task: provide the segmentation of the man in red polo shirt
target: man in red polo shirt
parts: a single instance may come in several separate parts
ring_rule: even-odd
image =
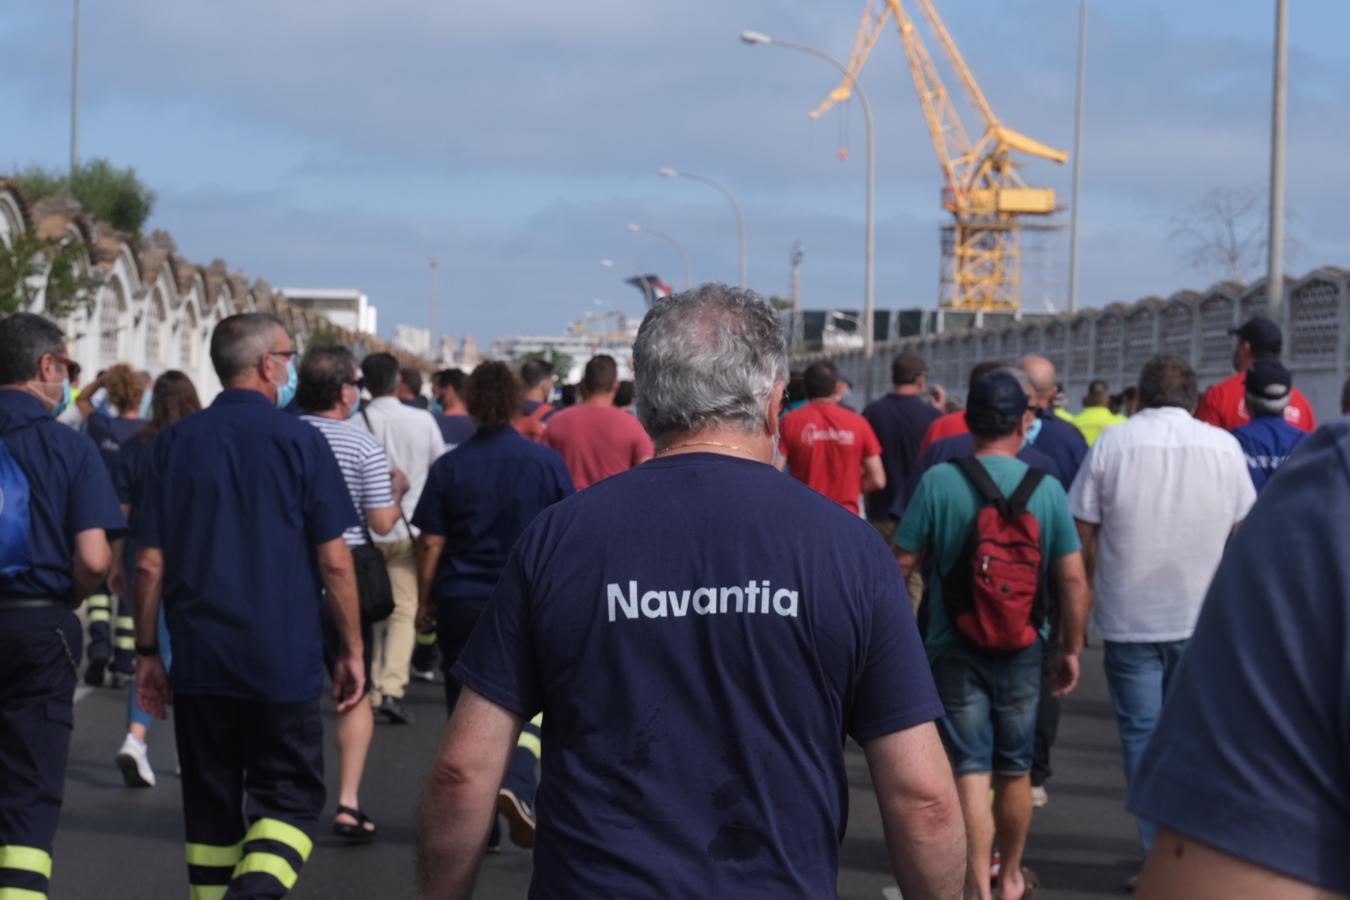
[[[1256,359],[1278,360],[1282,351],[1282,334],[1278,325],[1268,318],[1254,317],[1238,328],[1229,330],[1238,339],[1233,354],[1233,365],[1237,374],[1207,389],[1194,413],[1196,418],[1211,425],[1230,431],[1251,421],[1245,402],[1245,373]],[[1297,388],[1293,388],[1291,397],[1284,411],[1285,421],[1307,432],[1315,431],[1316,425],[1313,410],[1304,396]]]
[[[943,415],[932,422],[925,433],[918,450],[918,456],[922,456],[929,446],[938,441],[950,437],[968,433],[964,409],[959,409],[954,412]],[[973,385],[985,376],[999,369],[1007,367],[1008,363],[1000,361],[986,361],[976,365],[971,372],[969,384]]]
[[[808,403],[784,416],[780,428],[780,449],[788,471],[801,482],[857,514],[861,493],[885,489],[885,477],[879,440],[865,418],[842,407],[835,396],[840,373],[832,362],[822,361],[808,366],[803,376]]]

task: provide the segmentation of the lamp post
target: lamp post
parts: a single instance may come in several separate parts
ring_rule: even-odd
[[[747,250],[745,224],[740,206],[725,186],[709,178],[669,167],[662,167],[657,171],[660,176],[668,178],[682,177],[708,185],[719,191],[731,205],[737,222],[739,265],[739,287],[744,290],[747,285]]]
[[[69,176],[72,184],[78,167],[78,101],[79,67],[80,11],[80,0],[74,0],[72,51],[70,162]]]
[[[671,243],[676,249],[680,255],[683,263],[684,273],[684,290],[690,290],[692,279],[690,261],[687,253],[681,243],[669,233],[634,223],[628,223],[626,226],[627,230],[633,233],[643,233],[651,235]]]
[[[428,306],[428,326],[429,336],[428,355],[433,359],[437,359],[436,318],[436,312],[438,288],[437,274],[440,260],[438,256],[433,255],[428,258],[430,272]]]
[[[1283,253],[1284,231],[1286,103],[1287,89],[1287,34],[1288,12],[1287,0],[1276,0],[1276,15],[1271,136],[1271,162],[1269,198],[1267,297],[1269,316],[1278,323],[1282,322],[1283,286]]]
[[[1086,56],[1086,32],[1087,0],[1080,0],[1078,49],[1075,108],[1075,124],[1072,177],[1073,200],[1070,215],[1070,241],[1068,310],[1071,315],[1077,312],[1078,285],[1079,223],[1081,180],[1081,149],[1083,121]]]
[[[740,34],[741,41],[749,45],[772,45],[805,53],[825,61],[843,73],[857,93],[863,111],[867,138],[866,183],[866,236],[863,328],[864,332],[864,395],[869,401],[872,395],[875,348],[874,317],[874,228],[875,182],[875,136],[871,108],[866,94],[860,82],[850,74],[846,66],[835,57],[811,46],[776,39],[759,32],[746,30]]]

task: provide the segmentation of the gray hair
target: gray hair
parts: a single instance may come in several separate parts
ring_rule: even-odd
[[[261,359],[271,349],[277,329],[286,330],[278,318],[269,314],[257,313],[241,313],[224,318],[213,330],[210,347],[210,355],[213,367],[222,384],[226,384],[242,373],[257,365]]]
[[[1248,413],[1251,418],[1270,416],[1277,417],[1282,416],[1291,399],[1292,391],[1287,391],[1283,396],[1276,398],[1268,397],[1260,394],[1246,393],[1245,400]]]
[[[1199,394],[1196,373],[1184,359],[1170,354],[1160,354],[1150,357],[1145,363],[1140,374],[1138,386],[1140,402],[1144,408],[1178,407],[1191,412],[1198,402]]]
[[[657,443],[676,434],[696,432],[717,426],[735,427],[752,433],[763,425],[776,383],[787,379],[787,360],[784,332],[775,310],[752,291],[709,283],[657,302],[644,318],[633,346],[637,416]]]
[[[35,379],[42,357],[47,354],[63,355],[66,347],[63,331],[54,323],[41,315],[19,312],[0,320],[0,384],[16,384]]]

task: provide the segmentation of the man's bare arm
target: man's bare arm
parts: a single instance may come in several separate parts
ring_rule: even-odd
[[[922,560],[922,553],[905,550],[895,545],[892,550],[901,570],[902,578],[908,580],[914,572],[919,570]]]
[[[445,731],[425,785],[418,817],[418,853],[419,897],[423,900],[466,900],[470,897],[495,812],[497,793],[522,727],[521,718],[464,687]]]
[[[1053,571],[1059,587],[1060,607],[1059,638],[1059,657],[1055,664],[1052,693],[1057,698],[1065,696],[1077,686],[1080,670],[1079,658],[1086,641],[1086,630],[1092,599],[1081,552],[1075,552],[1053,560]]]
[[[868,741],[864,747],[880,809],[894,874],[904,896],[937,900],[959,900],[963,894],[966,859],[966,836],[952,770],[934,724],[930,722]]]
[[[344,643],[344,650],[333,672],[334,695],[338,702],[338,711],[342,712],[362,699],[364,690],[363,640],[360,623],[360,607],[352,557],[342,535],[316,546],[318,566],[335,628]]]
[[[72,578],[75,595],[78,599],[82,599],[96,592],[102,583],[111,565],[112,555],[105,530],[99,528],[83,530],[75,535],[75,550],[72,562]]]
[[[886,474],[880,456],[872,456],[864,459],[862,465],[862,482],[861,489],[865,494],[885,489],[886,484]]]
[[[1159,828],[1135,895],[1136,900],[1172,900],[1179,897],[1188,900],[1228,900],[1232,898],[1260,898],[1264,900],[1345,900],[1346,896],[1280,874],[1227,854],[1164,828]]]
[[[1095,569],[1097,550],[1097,540],[1100,527],[1099,523],[1092,523],[1076,518],[1075,522],[1082,547],[1082,553],[1085,575],[1087,580],[1090,585],[1095,575]]]

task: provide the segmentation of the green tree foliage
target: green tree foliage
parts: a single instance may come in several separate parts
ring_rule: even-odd
[[[88,213],[117,229],[139,237],[153,209],[156,198],[154,192],[144,185],[132,167],[117,168],[104,158],[84,162],[77,168],[73,180],[68,176],[33,166],[18,173],[15,177],[31,203],[54,194],[63,187],[68,187],[71,193]]]
[[[552,365],[555,376],[560,382],[566,380],[572,368],[574,362],[572,356],[555,348],[550,348],[545,351],[537,351],[525,354],[521,357],[521,361],[529,359],[536,359],[541,360]]]
[[[33,305],[40,291],[42,275],[46,271],[45,313],[53,318],[61,318],[71,313],[82,299],[92,295],[97,279],[80,265],[85,252],[82,244],[76,241],[41,238],[30,231],[16,237],[9,247],[0,242],[0,316],[7,315]]]

